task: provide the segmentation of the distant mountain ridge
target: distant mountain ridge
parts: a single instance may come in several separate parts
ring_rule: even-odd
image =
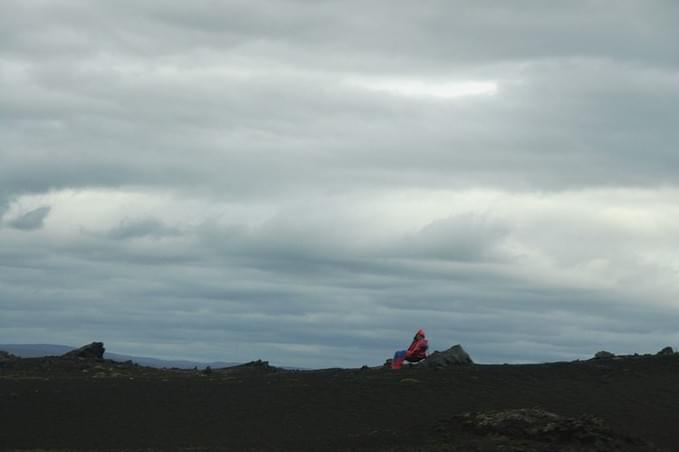
[[[208,367],[215,368],[232,367],[242,363],[226,362],[219,361],[211,362],[202,362],[186,360],[167,360],[149,357],[143,357],[113,353],[107,351],[104,355],[105,358],[117,361],[132,361],[141,365],[158,368],[175,368],[190,369],[196,367],[200,369]],[[49,356],[59,356],[77,348],[64,345],[48,344],[0,344],[0,351],[5,351],[17,356],[24,358],[29,358]]]

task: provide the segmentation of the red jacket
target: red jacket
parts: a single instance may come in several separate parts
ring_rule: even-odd
[[[419,330],[416,335],[411,344],[406,352],[405,359],[409,361],[419,361],[427,357],[428,342],[426,338],[423,330]]]

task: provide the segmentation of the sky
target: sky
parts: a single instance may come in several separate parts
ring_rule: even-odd
[[[587,359],[598,351],[652,353],[667,345],[679,347],[679,126],[679,3],[673,1],[577,0],[566,2],[522,1],[303,1],[3,0],[0,21],[0,343],[50,343],[76,346],[102,340],[109,351],[166,358],[236,361],[269,360],[272,364],[307,367],[354,367],[381,364],[423,327],[434,351],[460,343],[478,363],[512,363]]]

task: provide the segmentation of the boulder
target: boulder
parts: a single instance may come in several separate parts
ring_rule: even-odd
[[[599,351],[594,355],[594,359],[610,359],[615,357],[615,354],[607,351]]]
[[[670,356],[675,354],[675,353],[672,347],[668,346],[661,350],[655,355],[660,356]]]
[[[103,342],[94,342],[84,346],[66,353],[67,354],[61,355],[65,358],[74,358],[93,359],[102,360],[105,350]]]
[[[420,365],[421,367],[434,368],[442,368],[463,365],[470,365],[474,363],[468,353],[464,350],[462,346],[457,344],[444,351],[435,351],[425,360]]]

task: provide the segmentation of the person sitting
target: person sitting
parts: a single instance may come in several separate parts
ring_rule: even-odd
[[[411,344],[407,350],[401,351],[397,351],[394,355],[391,365],[391,369],[400,369],[404,361],[413,362],[418,362],[427,358],[428,341],[425,337],[425,333],[421,328],[416,334]]]

